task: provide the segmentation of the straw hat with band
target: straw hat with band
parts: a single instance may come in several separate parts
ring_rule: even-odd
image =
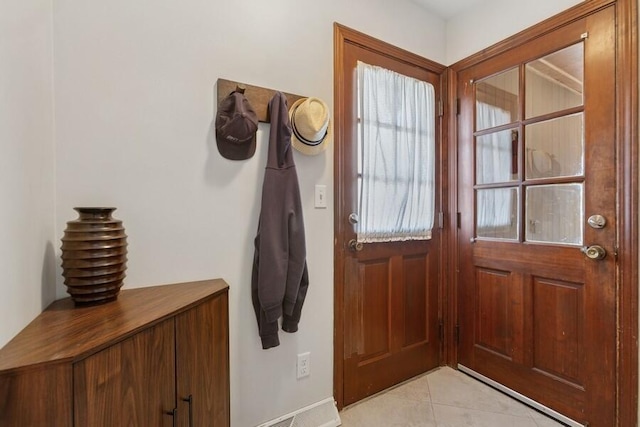
[[[330,112],[327,104],[320,99],[313,97],[298,99],[289,109],[289,113],[292,130],[292,134],[291,141],[294,148],[300,152],[307,155],[316,155],[324,151],[332,140],[332,123],[330,119]]]

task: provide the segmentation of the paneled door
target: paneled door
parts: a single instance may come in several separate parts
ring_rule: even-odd
[[[459,121],[459,202],[460,218],[459,243],[460,257],[459,290],[459,367],[475,375],[479,374],[580,423],[595,426],[615,426],[616,326],[616,265],[615,78],[615,13],[611,6],[458,73]]]
[[[439,314],[439,276],[441,231],[438,227],[440,180],[439,154],[440,126],[437,105],[440,95],[440,74],[444,67],[343,27],[337,26],[336,96],[336,177],[336,346],[337,398],[340,404],[350,404],[437,366],[440,361]]]

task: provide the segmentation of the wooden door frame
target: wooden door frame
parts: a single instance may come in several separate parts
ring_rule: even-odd
[[[342,214],[342,207],[344,203],[344,195],[341,184],[345,178],[345,160],[344,145],[346,130],[343,111],[344,101],[343,61],[345,44],[350,43],[389,57],[429,70],[440,75],[443,82],[446,67],[442,65],[337,23],[334,23],[334,193],[335,197],[334,210],[334,396],[338,409],[342,409],[344,404],[344,295],[345,247],[342,246],[347,220]],[[441,168],[440,179],[443,185],[441,193],[435,197],[442,197],[441,205],[444,210],[448,204],[444,183],[446,175],[444,171],[447,166],[447,144],[444,144],[444,135],[438,135],[441,145]],[[440,241],[439,253],[444,254],[442,245],[445,240],[444,233]],[[442,85],[441,95],[443,104],[447,95],[444,90],[446,86]],[[444,281],[440,279],[439,294],[444,296],[443,287]],[[441,129],[441,134],[445,134],[445,126],[443,122]],[[444,307],[442,301],[439,307]]]
[[[460,71],[490,59],[499,54],[612,5],[616,6],[616,74],[616,152],[618,215],[617,233],[618,237],[617,300],[618,336],[616,386],[617,396],[617,418],[619,426],[636,426],[638,419],[638,297],[639,276],[638,271],[639,240],[638,227],[639,202],[638,193],[638,31],[638,0],[588,0],[484,50],[452,65],[447,71],[447,112],[448,124],[445,131],[447,135],[449,159],[447,180],[449,205],[448,224],[457,224],[457,75]],[[457,311],[457,274],[448,274],[446,290],[445,364],[457,367],[458,358],[456,341]],[[457,227],[445,228],[448,249],[445,271],[454,272],[458,271]]]

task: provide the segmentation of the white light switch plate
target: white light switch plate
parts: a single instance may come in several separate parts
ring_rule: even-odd
[[[326,191],[326,185],[316,185],[315,188],[315,208],[322,209],[327,207],[326,196],[327,198]]]

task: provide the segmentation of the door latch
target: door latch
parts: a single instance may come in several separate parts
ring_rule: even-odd
[[[348,242],[348,246],[351,251],[361,251],[363,248],[363,243],[356,240],[356,239],[352,239]]]
[[[585,247],[581,248],[581,251],[589,258],[595,260],[600,260],[605,258],[607,253],[606,252],[606,251],[602,246],[598,245],[591,245],[593,246]]]

